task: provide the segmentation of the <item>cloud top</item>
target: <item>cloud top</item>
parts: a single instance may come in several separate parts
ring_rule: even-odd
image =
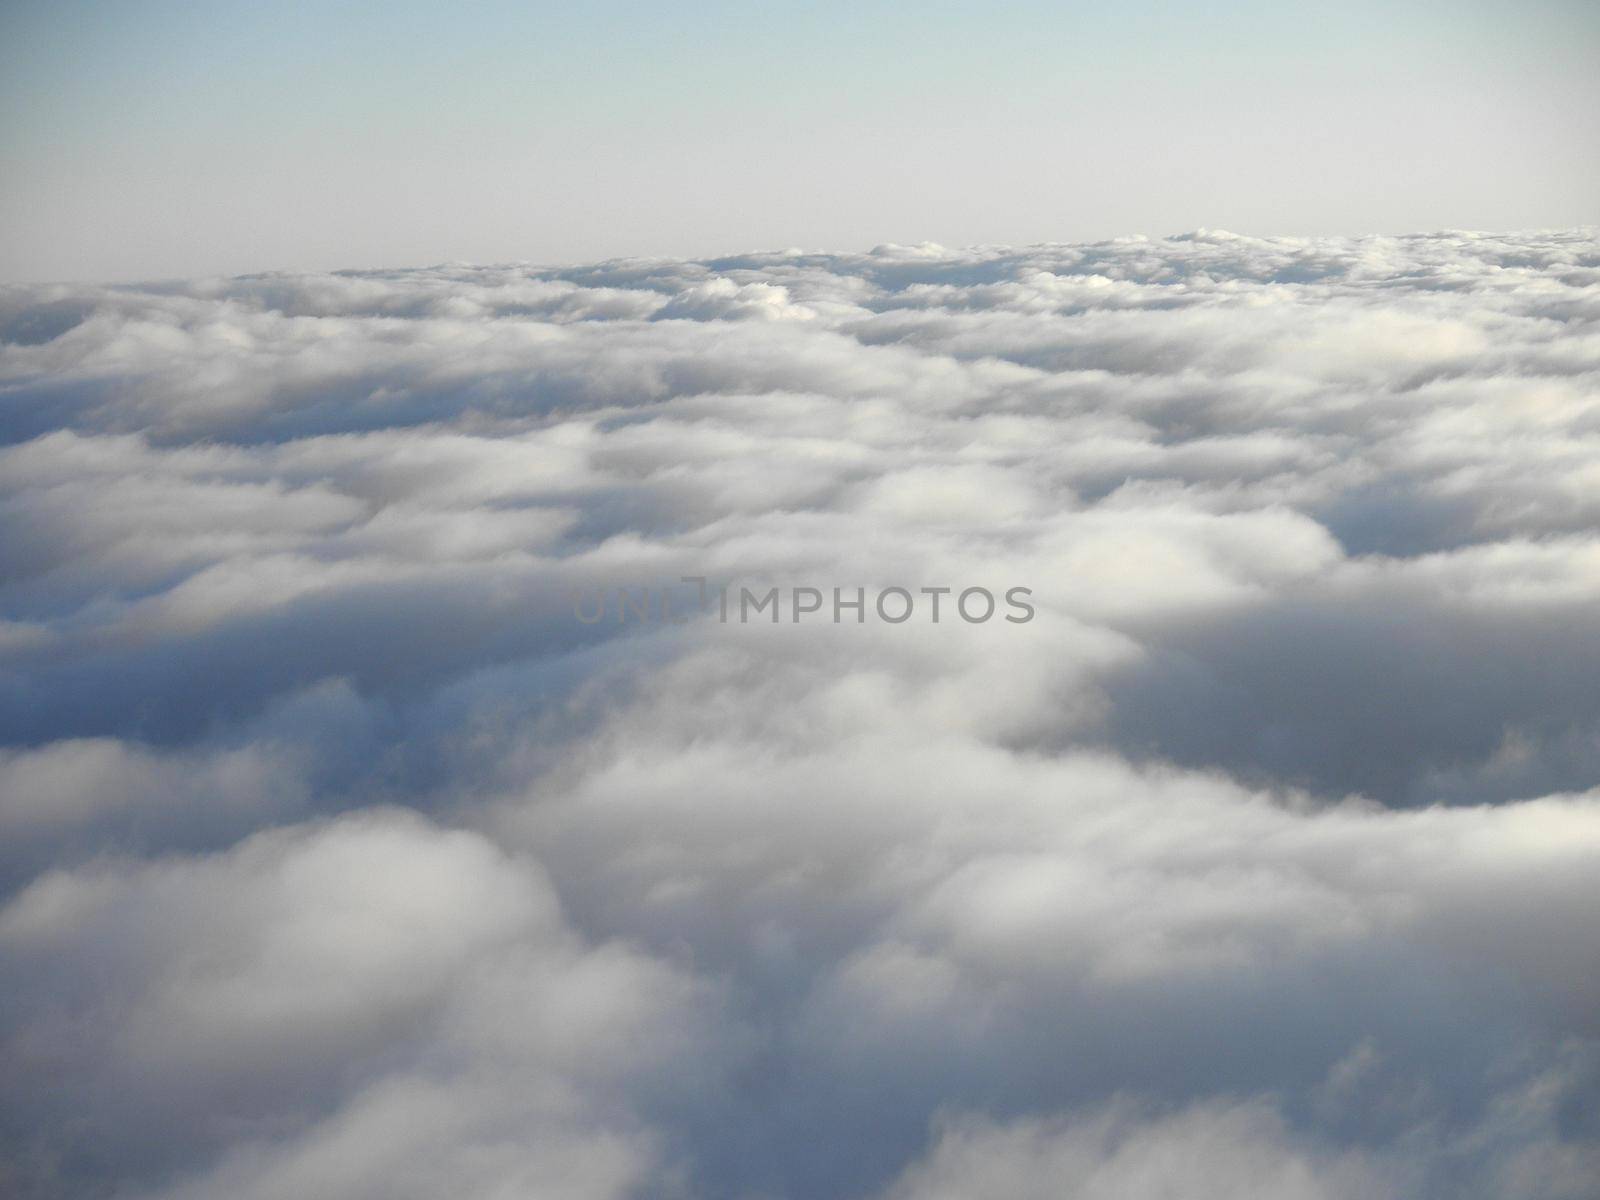
[[[156,285],[0,289],[0,1091],[0,1184],[27,1196],[783,1196],[1156,1195],[1593,1197],[1600,1172],[1600,939],[1600,243],[1596,231],[1304,240],[1198,231],[1178,238],[969,250],[883,245],[870,252],[262,276]],[[950,588],[942,621],[719,619],[714,600],[680,620],[578,620],[574,596],[694,595],[684,576],[761,592]],[[958,593],[1030,588],[1032,621],[962,620]]]

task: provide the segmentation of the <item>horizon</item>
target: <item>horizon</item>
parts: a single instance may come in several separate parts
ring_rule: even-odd
[[[1600,221],[1570,225],[1498,229],[1441,227],[1433,229],[1306,234],[1265,234],[1203,226],[1162,234],[1132,233],[1093,239],[1045,239],[1029,242],[999,242],[950,245],[928,241],[908,243],[882,242],[863,248],[839,248],[790,246],[731,249],[698,255],[639,254],[563,260],[518,258],[494,260],[449,259],[431,262],[391,263],[368,266],[337,266],[311,269],[266,268],[230,274],[67,278],[3,281],[0,286],[15,289],[171,284],[317,275],[378,275],[458,269],[475,270],[517,269],[543,273],[623,263],[687,263],[710,265],[736,260],[778,260],[801,257],[834,259],[891,256],[897,250],[928,257],[977,256],[1066,247],[1090,247],[1137,243],[1182,242],[1212,237],[1287,244],[1327,241],[1408,240],[1458,237],[1477,239],[1513,239],[1558,234],[1581,234],[1600,229]]]
[[[0,9],[0,260],[0,281],[125,280],[465,261],[579,262],[647,254],[699,258],[756,245],[866,246],[888,241],[975,245],[1101,240],[1145,229],[1234,228],[1260,235],[1311,236],[1429,228],[1535,229],[1580,226],[1600,213],[1600,72],[1592,70],[1600,10],[1579,0],[1476,0],[1444,10],[1432,0],[1290,8],[1257,0],[1155,0],[1111,10],[1083,2],[947,3],[915,10],[880,2],[760,8],[717,0],[678,11],[626,0],[569,8],[488,0],[445,11],[420,0],[188,4],[23,0]]]

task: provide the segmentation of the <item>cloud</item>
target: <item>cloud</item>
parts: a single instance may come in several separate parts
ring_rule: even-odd
[[[1022,1120],[1002,1127],[980,1120],[946,1122],[928,1159],[914,1166],[889,1194],[894,1200],[949,1200],[981,1194],[1025,1198],[1070,1197],[1074,1200],[1182,1193],[1194,1197],[1276,1197],[1285,1200],[1330,1200],[1335,1197],[1372,1197],[1396,1194],[1397,1179],[1387,1178],[1354,1153],[1341,1157],[1309,1153],[1290,1144],[1282,1120],[1268,1106],[1257,1104],[1199,1106],[1169,1117],[1143,1120],[1117,1109],[1076,1120]]]
[[[664,1071],[687,1080],[708,1069],[717,1048],[700,1046],[715,999],[682,973],[618,945],[589,946],[569,929],[537,864],[509,859],[477,834],[443,830],[405,814],[374,810],[333,822],[256,834],[223,854],[47,873],[20,893],[0,919],[13,1017],[8,1107],[34,1121],[72,1130],[67,1145],[22,1143],[66,1194],[108,1183],[128,1188],[130,1168],[166,1181],[159,1194],[286,1196],[308,1186],[349,1195],[431,1195],[441,1187],[499,1188],[560,1178],[567,1196],[611,1196],[670,1163],[631,1106],[665,1087]]]
[[[0,1188],[35,1196],[544,1195],[568,1197],[1057,1194],[1156,1197],[1195,1177],[1229,1196],[1594,1196],[1599,1111],[1600,699],[1600,240],[1582,231],[1311,240],[1196,234],[1085,245],[619,260],[570,268],[472,267],[0,291],[0,957]],[[958,594],[1028,587],[1032,621],[963,620]],[[779,619],[738,620],[738,589],[780,589]],[[912,620],[882,620],[870,599],[893,587],[914,596]],[[831,621],[834,589],[867,597],[861,620]],[[825,598],[815,619],[792,619],[799,588]],[[617,619],[648,593],[652,620]]]

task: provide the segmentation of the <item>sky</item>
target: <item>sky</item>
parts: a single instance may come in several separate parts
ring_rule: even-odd
[[[0,280],[126,279],[470,261],[567,263],[628,254],[705,255],[757,248],[864,249],[879,243],[1012,244],[1225,228],[1261,235],[1564,227],[1595,220],[1600,203],[1600,9],[1579,0],[1285,4],[1249,3],[720,3],[460,4],[7,0],[0,13]]]

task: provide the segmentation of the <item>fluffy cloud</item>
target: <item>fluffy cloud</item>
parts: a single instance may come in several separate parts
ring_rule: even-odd
[[[962,1196],[1109,1195],[1594,1197],[1600,1105],[1600,686],[1600,242],[1593,232],[1294,241],[1201,232],[1177,239],[963,251],[885,245],[869,253],[258,277],[141,287],[6,288],[0,295],[0,1059],[0,1184],[23,1195]],[[1031,588],[1033,621],[963,621],[957,593]],[[618,605],[649,590],[686,619],[617,620]],[[780,619],[738,620],[738,589],[781,592]],[[732,619],[701,611],[687,576],[732,588]],[[899,586],[920,606],[903,625],[878,618],[871,597]],[[867,596],[865,619],[830,620],[833,590]],[[791,619],[798,588],[818,589],[821,614]],[[603,620],[579,620],[580,597],[611,598]],[[924,588],[950,588],[937,624]]]
[[[612,1196],[672,1166],[659,1139],[636,1111],[677,1086],[693,1091],[719,1053],[708,1034],[716,997],[682,973],[617,944],[588,946],[567,927],[538,864],[510,859],[475,833],[439,829],[414,817],[376,810],[331,823],[258,833],[223,854],[45,874],[11,902],[0,925],[15,1019],[8,1088],[12,1110],[57,1136],[20,1142],[18,1162],[26,1184],[54,1184],[69,1195],[103,1182],[86,1176],[97,1166],[127,1189],[129,1164],[162,1182],[164,1196],[292,1196],[309,1190],[351,1196],[434,1195],[453,1188],[487,1194],[559,1181],[564,1195]]]
[[[1325,1200],[1393,1195],[1396,1183],[1352,1153],[1340,1158],[1288,1146],[1281,1118],[1266,1105],[1205,1105],[1171,1116],[1143,1121],[1116,1109],[1076,1120],[1022,1120],[1003,1127],[979,1120],[944,1122],[929,1158],[913,1167],[890,1193],[890,1200],[954,1200],[979,1195],[1001,1195],[1021,1200],[1070,1197],[1074,1200],[1179,1194],[1196,1197],[1274,1196],[1289,1200]]]

